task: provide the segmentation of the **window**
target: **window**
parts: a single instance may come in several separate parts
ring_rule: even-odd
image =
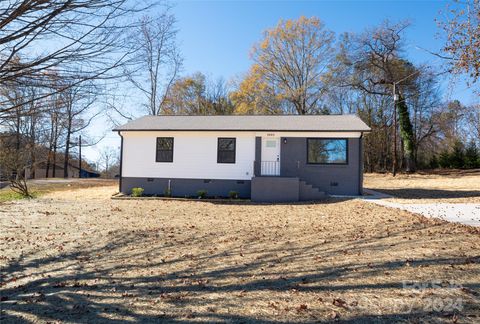
[[[348,143],[347,139],[331,139],[309,138],[307,141],[307,164],[348,164]]]
[[[174,138],[170,137],[157,137],[156,150],[156,162],[173,162],[173,152]]]
[[[267,140],[266,143],[266,147],[271,148],[275,148],[276,146],[277,141],[275,140]]]
[[[217,157],[217,163],[235,163],[236,147],[236,139],[234,138],[218,138]]]

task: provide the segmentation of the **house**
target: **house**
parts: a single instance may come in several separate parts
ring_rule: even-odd
[[[371,130],[361,119],[354,115],[226,115],[220,116],[145,116],[114,129],[121,137],[120,192],[129,193],[134,186],[143,188],[145,194],[160,195],[169,192],[173,196],[197,196],[198,190],[205,190],[210,197],[227,197],[231,191],[238,193],[239,197],[268,202],[313,200],[320,199],[326,195],[362,195],[362,135]]]
[[[25,172],[26,179],[41,179],[50,177],[51,178],[64,178],[64,167],[63,163],[57,163],[54,168],[52,163],[48,168],[48,177],[47,174],[47,163],[43,161],[35,164],[35,172],[33,172],[32,168],[27,168]],[[92,171],[87,170],[82,167],[80,172],[81,178],[96,178],[101,176],[98,172]],[[69,178],[79,178],[79,170],[78,166],[73,165],[69,163],[68,168],[68,174]],[[55,174],[53,173],[55,169]]]

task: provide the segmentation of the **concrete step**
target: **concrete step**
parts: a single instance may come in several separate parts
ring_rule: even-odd
[[[317,188],[314,187],[310,184],[303,180],[299,180],[299,199],[302,201],[311,201],[323,199],[326,197],[325,193]]]

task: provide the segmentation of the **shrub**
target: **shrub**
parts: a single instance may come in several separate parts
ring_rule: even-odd
[[[139,187],[134,187],[136,188],[132,188],[132,194],[131,192],[132,197],[141,197],[143,195],[144,189]]]
[[[238,199],[238,192],[234,191],[229,191],[229,197],[232,199]]]
[[[198,190],[197,193],[198,198],[202,199],[206,197],[207,195],[207,190],[201,189],[203,190]]]

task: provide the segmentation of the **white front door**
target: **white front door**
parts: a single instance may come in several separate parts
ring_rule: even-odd
[[[280,175],[280,137],[262,137],[261,163],[261,175],[265,175],[276,176]]]

